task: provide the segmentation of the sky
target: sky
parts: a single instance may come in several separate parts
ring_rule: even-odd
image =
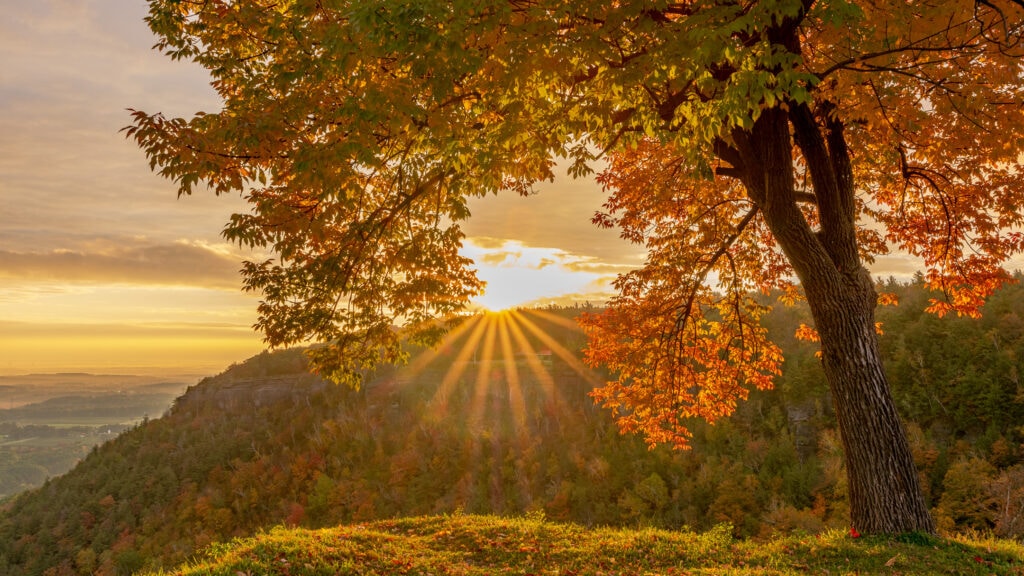
[[[213,374],[264,349],[261,337],[252,330],[259,295],[241,293],[238,270],[245,254],[221,238],[220,232],[232,213],[246,210],[240,197],[198,194],[178,200],[173,184],[151,173],[145,155],[118,131],[130,122],[128,108],[188,117],[198,111],[216,111],[219,101],[198,64],[172,61],[151,48],[156,40],[143,21],[147,8],[144,0],[0,0],[4,16],[0,21],[0,374],[43,372],[162,373]],[[511,193],[473,201],[465,254],[474,258],[489,289],[477,304],[494,310],[522,304],[604,300],[615,274],[639,263],[643,254],[612,231],[596,229],[589,220],[602,203],[602,191],[592,182],[565,179],[539,187],[536,195],[524,198]]]

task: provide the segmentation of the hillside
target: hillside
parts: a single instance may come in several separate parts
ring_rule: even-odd
[[[778,308],[768,320],[788,359],[774,391],[754,393],[734,417],[709,426],[694,422],[693,451],[649,450],[640,439],[619,434],[607,411],[594,406],[586,394],[601,377],[582,368],[579,358],[584,339],[571,320],[580,310],[539,310],[467,319],[437,351],[413,351],[410,366],[369,375],[360,391],[328,385],[306,372],[299,351],[259,355],[189,389],[162,418],[149,420],[96,449],[71,472],[0,507],[0,575],[118,574],[138,568],[172,568],[212,543],[251,535],[276,525],[316,528],[399,517],[454,513],[518,516],[543,512],[550,520],[588,526],[643,526],[704,531],[727,522],[736,538],[772,538],[781,534],[844,530],[848,525],[841,449],[813,344],[793,340],[794,327],[807,320],[806,308]],[[1024,397],[1018,375],[1024,372],[1024,287],[1009,286],[994,297],[983,320],[930,317],[920,313],[921,287],[892,285],[906,306],[879,310],[884,326],[883,347],[897,400],[907,419],[912,446],[933,510],[944,531],[981,530],[1011,537],[1024,535]]]
[[[1020,574],[1024,563],[1024,546],[1008,541],[959,539],[951,542],[911,535],[898,540],[879,537],[855,539],[840,531],[775,538],[767,542],[734,540],[727,525],[700,534],[685,530],[583,528],[578,525],[549,522],[540,517],[512,519],[458,515],[396,519],[317,530],[275,528],[271,532],[213,547],[201,561],[162,574],[166,576],[235,576],[246,574],[302,576],[338,575],[389,576],[397,574],[470,575],[518,574],[555,575],[722,575],[879,574],[923,575],[938,574],[983,575]]]

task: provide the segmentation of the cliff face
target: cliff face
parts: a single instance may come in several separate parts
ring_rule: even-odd
[[[258,377],[233,377],[229,372],[220,377],[209,379],[189,388],[184,395],[175,401],[175,410],[189,410],[200,406],[228,412],[234,412],[261,408],[281,403],[294,403],[306,400],[311,395],[322,393],[330,384],[310,374],[281,375]]]

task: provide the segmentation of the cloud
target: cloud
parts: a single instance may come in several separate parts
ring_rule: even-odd
[[[177,286],[199,286],[210,288],[238,290],[241,284],[238,271],[240,267],[239,257],[219,247],[198,243],[179,242],[168,244],[143,244],[116,246],[101,246],[90,249],[56,249],[44,252],[20,252],[0,250],[0,277],[27,282],[58,282],[107,284],[112,283]]]
[[[200,237],[214,242],[230,213],[243,209],[239,198],[213,198],[212,194],[177,203],[173,184],[151,173],[142,152],[118,131],[131,121],[126,107],[186,115],[218,106],[218,98],[209,86],[206,71],[193,63],[175,62],[151,49],[155,39],[145,25],[146,3],[133,0],[36,0],[5,5],[5,18],[0,19],[0,54],[4,55],[0,73],[0,231],[0,246],[15,252],[49,251],[65,247],[69,238],[115,235],[150,234],[169,242],[182,237]]]
[[[480,235],[467,238],[467,243],[479,248],[489,250],[495,250],[503,248],[509,239],[486,236],[478,236]]]
[[[522,256],[521,252],[489,251],[475,258],[478,264],[489,266],[498,266],[510,261],[513,262]]]
[[[574,179],[564,174],[564,168],[556,167],[556,181],[537,185],[537,194],[525,197],[512,193],[469,199],[469,206],[472,216],[461,225],[467,236],[480,248],[498,248],[502,244],[495,239],[514,239],[525,247],[552,249],[579,257],[589,257],[600,261],[635,265],[641,263],[645,253],[643,248],[620,238],[617,231],[598,228],[591,220],[595,212],[601,210],[606,194],[592,178]]]
[[[876,278],[886,278],[891,276],[900,281],[908,281],[916,272],[924,270],[923,261],[919,258],[898,252],[887,255],[883,255],[876,257],[875,262],[867,267]]]
[[[220,100],[210,87],[208,73],[192,61],[175,62],[151,49],[156,40],[143,21],[148,5],[140,0],[35,0],[7,3],[0,23],[0,252],[0,319],[24,323],[1,325],[0,366],[46,366],[59,361],[69,367],[132,359],[156,363],[198,358],[205,353],[200,334],[153,328],[151,361],[125,346],[147,331],[130,333],[111,324],[197,322],[250,326],[255,319],[258,295],[240,293],[238,270],[244,255],[222,243],[219,234],[231,213],[248,211],[241,197],[203,194],[177,200],[174,184],[151,173],[144,154],[118,131],[130,121],[126,107],[187,117],[199,110],[217,110]],[[636,249],[610,231],[596,229],[589,220],[605,197],[596,183],[559,178],[558,183],[538,185],[538,194],[525,199],[512,193],[471,201],[474,216],[464,225],[483,267],[500,273],[490,277],[494,286],[503,285],[511,299],[582,291],[592,276],[573,276],[566,267],[584,259],[614,263],[636,261]],[[233,349],[237,361],[247,343]],[[89,327],[52,326],[57,321]],[[109,344],[101,336],[111,329]],[[509,237],[520,243],[505,247]]]
[[[582,256],[555,248],[528,246],[517,240],[504,240],[497,242],[489,236],[479,240],[475,237],[467,239],[462,254],[475,260],[479,277],[487,283],[485,294],[473,300],[476,304],[493,310],[525,305],[568,304],[605,301],[611,293],[611,283],[616,273],[629,269],[630,265],[602,262],[591,256]]]
[[[248,326],[182,322],[163,325],[137,325],[118,323],[72,323],[18,322],[0,321],[0,374],[21,374],[35,372],[154,373],[217,373],[231,363],[253,355],[265,348],[259,337]]]
[[[234,339],[241,338],[258,343],[258,337],[249,325],[229,323],[201,322],[158,322],[138,324],[112,323],[59,322],[51,323],[8,321],[0,321],[0,332],[7,334],[17,334],[19,338],[44,338],[57,336],[68,339],[111,338],[153,338],[164,339],[168,338],[199,339]]]
[[[614,274],[634,268],[640,263],[630,258],[623,262],[607,261],[593,255],[577,253],[556,247],[532,245],[517,238],[474,237],[466,238],[462,253],[475,261],[478,266],[528,268],[539,270],[551,266],[560,267],[567,271],[573,271],[598,274]]]
[[[43,295],[55,295],[66,294],[68,290],[67,286],[42,285],[35,283],[19,283],[19,284],[0,286],[0,304],[7,302],[16,302]]]
[[[602,262],[591,259],[581,259],[563,263],[563,266],[570,271],[600,275],[614,277],[620,274],[636,268],[638,266],[631,264],[622,264]]]

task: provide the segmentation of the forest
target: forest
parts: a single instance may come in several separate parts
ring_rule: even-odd
[[[457,512],[520,516],[533,513],[586,526],[643,526],[704,531],[725,524],[735,537],[758,539],[781,533],[811,533],[850,526],[841,446],[815,343],[795,338],[800,325],[811,323],[806,306],[777,306],[765,318],[771,336],[784,349],[786,361],[773,389],[753,392],[733,416],[714,423],[692,422],[691,450],[650,449],[640,437],[620,434],[609,412],[595,405],[588,393],[609,376],[585,370],[580,360],[586,339],[572,321],[584,307],[519,310],[489,323],[483,314],[466,318],[435,351],[413,349],[409,366],[379,368],[358,390],[326,383],[308,372],[301,350],[260,354],[190,388],[163,417],[150,419],[96,448],[71,472],[6,502],[0,510],[0,573],[11,575],[129,574],[141,568],[168,568],[190,558],[210,544],[278,525],[316,527],[415,515]],[[994,293],[979,319],[921,312],[930,297],[920,276],[910,283],[880,282],[878,291],[895,295],[900,305],[879,307],[881,350],[930,508],[942,533],[975,531],[1020,539],[1024,534],[1024,288],[1018,280]]]

